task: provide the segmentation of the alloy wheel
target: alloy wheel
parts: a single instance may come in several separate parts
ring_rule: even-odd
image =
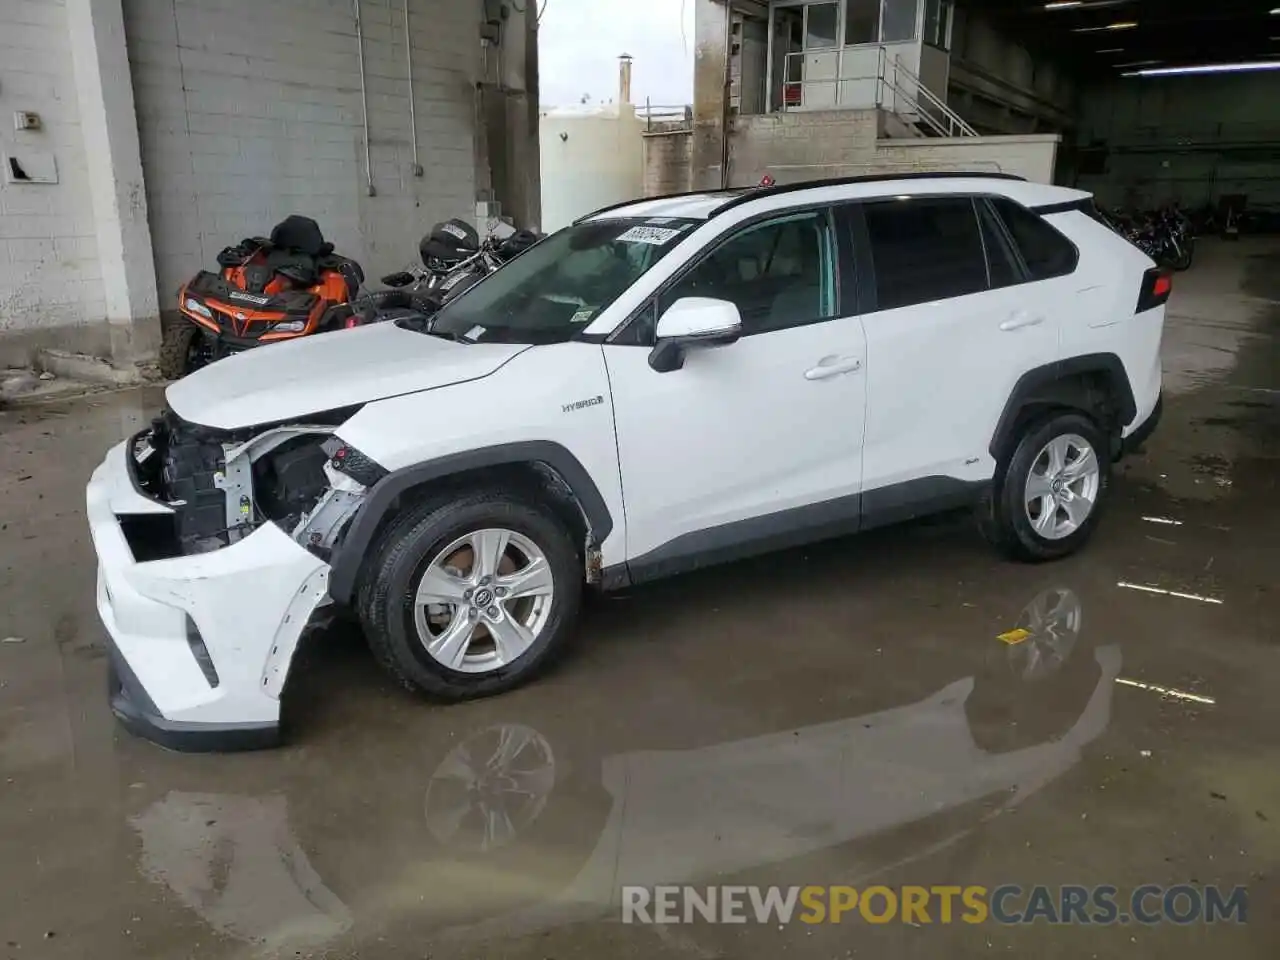
[[[534,645],[549,621],[555,589],[553,574],[545,553],[530,538],[509,529],[486,528],[463,535],[439,551],[421,575],[413,598],[414,618],[420,642],[432,658],[449,669],[466,673],[488,673],[514,662]]]
[[[1093,511],[1100,487],[1101,469],[1097,453],[1087,439],[1075,434],[1064,434],[1049,441],[1036,457],[1027,476],[1024,494],[1024,505],[1027,518],[1036,534],[1048,540],[1060,540],[1079,530]]]

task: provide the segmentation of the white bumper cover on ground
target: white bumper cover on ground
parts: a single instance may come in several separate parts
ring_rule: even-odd
[[[170,513],[170,509],[136,489],[128,469],[129,443],[114,446],[92,477],[87,490],[87,514],[98,561],[97,605],[112,644],[112,710],[132,731],[177,749],[220,749],[268,745],[276,740],[282,691],[292,655],[312,613],[327,595],[328,566],[270,522],[229,547],[203,554],[137,563],[119,518]]]

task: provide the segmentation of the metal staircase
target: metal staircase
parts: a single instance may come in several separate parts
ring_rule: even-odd
[[[896,57],[889,61],[883,46],[880,50],[878,77],[877,106],[885,108],[884,90],[893,93],[892,113],[922,129],[924,133],[940,137],[964,137],[979,136],[978,132],[953,110]]]

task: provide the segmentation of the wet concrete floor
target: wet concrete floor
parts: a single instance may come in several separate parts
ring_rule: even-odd
[[[448,707],[416,701],[382,678],[356,635],[338,628],[312,638],[288,690],[289,745],[270,753],[205,757],[169,754],[119,732],[104,703],[104,653],[93,604],[93,559],[82,515],[82,484],[108,444],[135,428],[160,397],[137,392],[0,411],[0,957],[190,958],[305,957],[713,958],[838,957],[1275,957],[1280,940],[1280,672],[1277,668],[1280,610],[1280,242],[1203,243],[1195,268],[1179,278],[1166,332],[1167,412],[1147,451],[1120,468],[1108,517],[1084,553],[1054,566],[1017,566],[996,558],[964,518],[936,520],[746,562],[590,603],[574,653],[536,685],[493,700]],[[1247,885],[1250,907],[1246,924],[1046,925],[864,923],[855,913],[841,924],[627,925],[620,922],[620,884],[771,885],[1116,885],[1124,895],[1142,884]],[[1032,635],[1010,646],[996,637],[1020,626]]]

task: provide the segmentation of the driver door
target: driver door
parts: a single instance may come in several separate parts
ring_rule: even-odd
[[[635,580],[854,530],[858,519],[865,393],[865,338],[853,304],[852,259],[838,237],[833,210],[826,207],[779,215],[738,226],[662,290],[626,331],[603,348],[611,384],[627,526],[627,557]],[[658,373],[648,365],[657,319],[666,308],[683,297],[709,297],[734,302],[742,317],[742,336],[735,344],[688,348],[682,369]]]

